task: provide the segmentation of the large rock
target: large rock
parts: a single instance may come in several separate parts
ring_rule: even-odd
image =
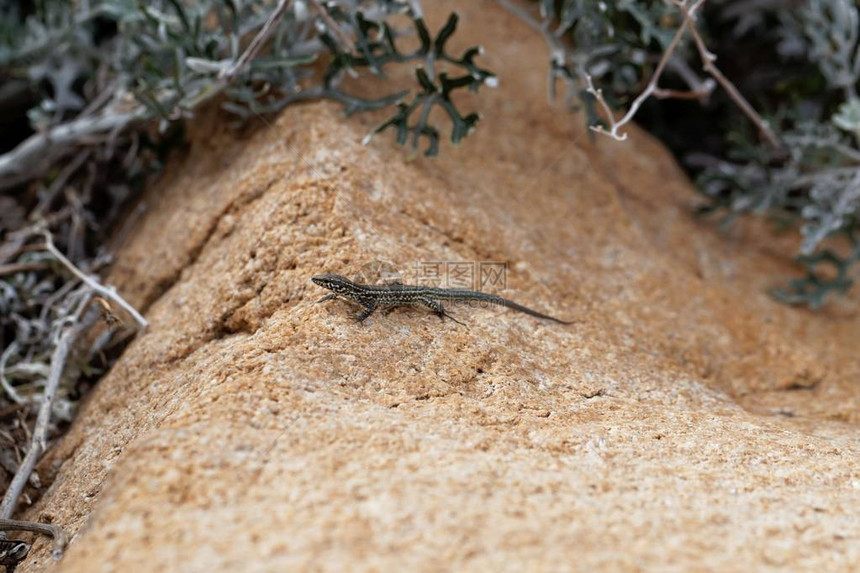
[[[386,134],[363,148],[359,141],[378,117],[342,118],[335,104],[292,106],[268,126],[240,138],[226,130],[198,135],[188,156],[173,162],[165,179],[146,195],[147,210],[121,252],[110,278],[131,301],[146,309],[151,325],[92,394],[70,432],[42,463],[39,474],[54,482],[26,517],[53,519],[75,535],[60,572],[396,569],[753,569],[784,566],[822,570],[855,569],[860,561],[858,406],[857,296],[815,313],[781,306],[765,290],[796,271],[784,263],[791,247],[752,227],[738,226],[728,235],[692,217],[693,187],[660,145],[633,129],[628,143],[588,139],[581,118],[549,107],[545,95],[545,48],[539,35],[490,2],[433,3],[430,21],[435,28],[455,6],[462,16],[458,45],[485,44],[484,63],[500,74],[501,88],[463,100],[485,114],[479,129],[460,149],[445,148],[439,159],[410,161]],[[353,274],[376,260],[406,268],[424,261],[507,261],[507,297],[579,323],[563,327],[504,309],[450,308],[465,327],[420,310],[399,310],[357,325],[347,302],[314,303],[323,293],[308,278],[323,271]],[[40,541],[22,572],[51,567],[45,543]]]

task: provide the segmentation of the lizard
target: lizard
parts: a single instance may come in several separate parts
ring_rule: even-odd
[[[313,276],[311,280],[317,285],[333,291],[317,301],[319,303],[338,298],[344,298],[360,305],[363,309],[355,318],[360,323],[370,316],[380,307],[386,311],[398,306],[415,305],[423,305],[434,311],[443,321],[446,317],[460,324],[464,324],[446,312],[442,301],[462,302],[471,301],[483,302],[506,307],[539,318],[553,321],[562,324],[573,324],[573,321],[565,321],[536,311],[497,295],[478,291],[429,287],[414,285],[406,285],[400,282],[383,285],[368,285],[356,283],[340,275],[330,273]]]

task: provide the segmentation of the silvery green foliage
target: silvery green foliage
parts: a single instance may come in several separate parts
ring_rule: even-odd
[[[805,34],[809,42],[808,55],[809,59],[816,63],[831,87],[847,90],[851,94],[855,93],[856,85],[860,76],[860,46],[858,46],[858,29],[860,21],[856,4],[853,0],[811,0],[806,2],[800,16]]]
[[[643,70],[670,42],[675,30],[671,25],[660,24],[669,16],[668,22],[676,24],[677,11],[666,3],[623,0],[608,2],[601,0],[540,0],[540,25],[549,37],[555,39],[550,61],[551,80],[549,97],[555,98],[556,84],[560,82],[566,87],[565,99],[570,105],[582,104],[588,112],[587,119],[591,125],[597,120],[593,107],[593,99],[585,93],[585,73],[599,82],[609,100],[619,104],[635,97],[637,88],[643,79]]]
[[[823,303],[827,294],[844,291],[852,285],[849,272],[860,251],[857,234],[857,213],[860,206],[860,153],[853,138],[838,129],[833,124],[805,121],[781,135],[787,148],[785,156],[758,152],[744,155],[740,161],[710,160],[698,180],[701,190],[713,200],[708,210],[726,209],[731,218],[745,212],[798,220],[802,236],[798,261],[807,268],[808,278],[790,282],[790,290],[778,289],[774,292],[783,300],[817,306]],[[848,243],[848,253],[841,255],[824,245],[826,239],[841,235]],[[832,265],[838,269],[838,280],[828,280],[814,269],[822,264]]]
[[[799,187],[808,193],[808,203],[803,206],[801,212],[804,221],[802,231],[804,238],[801,251],[804,255],[812,254],[827,237],[855,225],[857,212],[860,207],[860,151],[855,146],[859,125],[857,114],[860,102],[852,100],[841,106],[832,121],[835,126],[855,135],[854,139],[832,131],[815,137],[806,137],[789,134],[787,141],[797,151],[803,145],[815,145],[816,151],[828,154],[831,158],[832,167],[814,171],[808,176],[796,176],[795,181],[800,183]]]
[[[362,70],[383,77],[386,65],[423,65],[427,77],[436,82],[436,62],[464,69],[472,80],[458,85],[436,83],[432,88],[433,103],[442,105],[455,123],[451,138],[456,143],[475,126],[473,121],[465,132],[460,124],[467,115],[460,114],[449,95],[451,89],[494,84],[495,76],[474,63],[480,50],[474,47],[461,57],[448,56],[444,46],[456,26],[455,16],[434,40],[426,29],[418,0],[295,0],[288,3],[262,50],[242,67],[235,66],[252,38],[261,31],[278,2],[271,0],[206,0],[194,3],[175,0],[95,0],[77,3],[43,0],[37,13],[27,18],[20,32],[12,30],[17,13],[0,11],[0,66],[27,73],[33,86],[51,86],[49,90],[41,89],[41,101],[29,114],[35,128],[47,129],[75,117],[86,104],[102,96],[101,116],[127,114],[129,96],[142,106],[134,116],[135,122],[157,119],[162,133],[173,122],[193,117],[194,110],[207,100],[226,95],[223,108],[243,118],[278,110],[297,101],[327,98],[341,102],[348,113],[394,106],[410,93],[396,90],[388,96],[368,100],[352,96],[340,86],[344,74],[359,75]],[[418,33],[422,48],[406,54],[397,47],[401,35]],[[400,30],[387,21],[394,15],[406,15],[415,29]],[[419,94],[428,91],[428,85],[416,77]],[[437,130],[425,121],[419,130]],[[413,111],[422,115],[425,106],[417,106]],[[396,109],[393,119],[402,116],[402,108]],[[328,61],[328,68],[316,64],[320,60]],[[75,88],[83,82],[85,94]],[[102,32],[115,26],[115,34]]]
[[[711,0],[695,21],[698,31],[707,41],[713,22],[729,23],[731,39],[770,37],[775,59],[763,61],[772,77],[778,77],[779,57],[790,65],[800,59],[815,63],[830,93],[781,96],[797,109],[781,109],[769,123],[784,143],[784,149],[768,148],[745,128],[733,134],[721,126],[713,126],[733,138],[724,157],[696,155],[690,163],[701,170],[698,183],[710,200],[704,211],[723,211],[729,220],[746,213],[767,216],[795,224],[801,235],[798,260],[807,270],[807,276],[777,293],[783,300],[818,306],[829,293],[845,291],[852,283],[851,271],[860,251],[855,235],[860,201],[860,147],[860,102],[855,91],[860,73],[857,4],[850,0]],[[678,7],[669,2],[577,0],[537,0],[539,19],[520,9],[520,15],[543,33],[551,48],[551,97],[557,82],[565,84],[567,100],[584,105],[589,126],[600,122],[592,106],[594,100],[583,90],[585,74],[590,75],[610,104],[623,109],[643,88],[680,24]],[[694,93],[704,86],[698,54],[684,40],[672,54],[664,74],[666,85],[684,84]],[[816,81],[814,77],[791,80],[806,83],[805,90]],[[835,274],[821,271],[825,265],[836,269]]]
[[[844,292],[853,285],[860,249],[858,214],[860,202],[860,100],[857,96],[857,85],[860,80],[860,13],[855,2],[847,0],[809,0],[794,9],[781,8],[773,14],[779,21],[777,52],[790,65],[804,59],[814,64],[821,74],[821,84],[829,89],[802,98],[795,109],[774,121],[785,147],[781,150],[766,150],[751,142],[734,146],[735,159],[696,158],[695,162],[705,167],[699,178],[701,189],[712,198],[708,210],[724,210],[731,218],[744,213],[765,214],[783,221],[794,221],[800,229],[801,238],[797,260],[806,270],[806,277],[790,281],[788,287],[773,291],[781,300],[818,307],[832,294]]]
[[[860,99],[853,98],[841,104],[832,119],[833,124],[845,131],[854,134],[856,140],[860,140]]]
[[[804,239],[801,251],[804,255],[812,253],[825,238],[842,229],[851,218],[855,217],[860,199],[860,170],[859,169],[834,170],[820,174],[814,180],[809,190],[809,203],[802,208],[802,215],[805,221],[802,228]]]

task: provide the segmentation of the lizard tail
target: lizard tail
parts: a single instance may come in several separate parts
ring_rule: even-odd
[[[546,314],[544,314],[497,295],[476,291],[468,291],[462,290],[450,293],[450,299],[457,300],[472,300],[478,302],[483,302],[505,307],[539,318],[549,320],[561,324],[570,325],[577,321],[565,321]]]
[[[561,324],[567,325],[574,324],[576,321],[565,321],[552,316],[541,313],[502,297],[498,297],[499,301],[497,304],[535,317],[552,321]]]

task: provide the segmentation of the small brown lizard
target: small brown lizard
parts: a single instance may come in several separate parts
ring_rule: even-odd
[[[462,324],[446,312],[442,301],[477,301],[507,307],[538,318],[550,320],[562,324],[573,324],[573,322],[565,321],[536,311],[499,296],[478,291],[459,289],[447,289],[394,283],[385,285],[367,285],[359,284],[337,274],[321,274],[311,278],[314,283],[332,291],[317,302],[322,302],[341,297],[361,305],[363,309],[355,318],[361,323],[379,308],[388,309],[400,306],[424,305],[432,310],[442,319],[446,317]]]

